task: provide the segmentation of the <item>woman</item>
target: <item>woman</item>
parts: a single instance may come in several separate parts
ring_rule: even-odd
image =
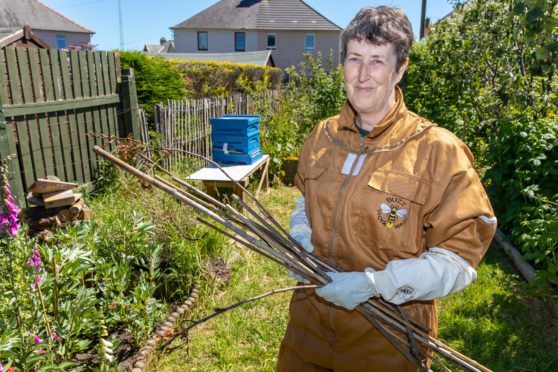
[[[452,134],[406,109],[399,83],[407,67],[413,35],[409,20],[401,10],[388,7],[366,7],[358,13],[343,33],[341,55],[347,99],[340,115],[325,120],[316,127],[304,144],[295,181],[303,196],[298,198],[291,219],[291,234],[306,250],[329,260],[344,272],[331,273],[332,282],[316,290],[297,291],[291,300],[289,325],[279,353],[278,371],[321,370],[400,371],[417,369],[384,338],[355,308],[372,297],[380,297],[395,304],[401,304],[405,313],[436,333],[437,312],[434,300],[464,288],[476,278],[475,268],[486,251],[496,229],[496,218],[473,166],[473,158],[468,148]]]

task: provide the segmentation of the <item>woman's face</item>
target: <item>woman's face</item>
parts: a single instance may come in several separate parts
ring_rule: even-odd
[[[357,113],[362,116],[370,115],[387,114],[395,100],[394,91],[395,86],[401,79],[407,65],[407,60],[396,72],[396,64],[397,58],[391,43],[376,45],[364,40],[359,41],[354,39],[347,44],[347,55],[344,66],[344,81],[348,100]]]

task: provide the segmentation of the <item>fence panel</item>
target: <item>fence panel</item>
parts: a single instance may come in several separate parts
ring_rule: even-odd
[[[155,121],[155,128],[160,137],[160,143],[163,147],[182,150],[211,158],[211,129],[209,119],[227,114],[255,115],[260,114],[264,111],[271,112],[277,112],[279,106],[278,102],[279,92],[274,91],[254,96],[238,94],[225,98],[210,98],[194,100],[175,101],[175,100],[168,101],[166,105],[161,104],[155,105],[154,115]],[[177,151],[172,151],[162,164],[165,168],[170,169],[187,160],[187,166],[198,169],[208,165],[206,161]],[[142,138],[146,136],[148,123],[141,119],[142,133]]]
[[[92,147],[108,140],[87,134],[94,133],[98,135],[123,137],[132,132],[138,138],[137,120],[133,120],[137,110],[137,101],[133,73],[127,73],[125,90],[123,89],[119,58],[114,52],[44,50],[7,47],[0,50],[0,158],[14,157],[9,163],[9,179],[18,204],[25,205],[25,190],[37,178],[53,175],[65,181],[83,184],[95,180],[97,168],[97,160]],[[122,97],[123,90],[129,97]]]

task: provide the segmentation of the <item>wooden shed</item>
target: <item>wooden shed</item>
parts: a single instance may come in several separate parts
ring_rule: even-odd
[[[26,25],[21,29],[17,30],[7,31],[0,32],[0,48],[7,47],[5,46],[16,47],[32,48],[43,49],[48,49],[49,45],[32,32],[30,26]]]

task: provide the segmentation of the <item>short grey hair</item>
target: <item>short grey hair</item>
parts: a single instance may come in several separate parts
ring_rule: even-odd
[[[355,40],[360,41],[364,39],[373,44],[382,45],[390,43],[393,45],[397,58],[396,70],[399,71],[400,67],[408,57],[414,38],[411,24],[407,16],[404,11],[398,8],[383,6],[377,7],[365,7],[359,11],[343,32],[342,36],[341,51],[341,60],[344,65],[347,55],[347,46],[350,40]]]

